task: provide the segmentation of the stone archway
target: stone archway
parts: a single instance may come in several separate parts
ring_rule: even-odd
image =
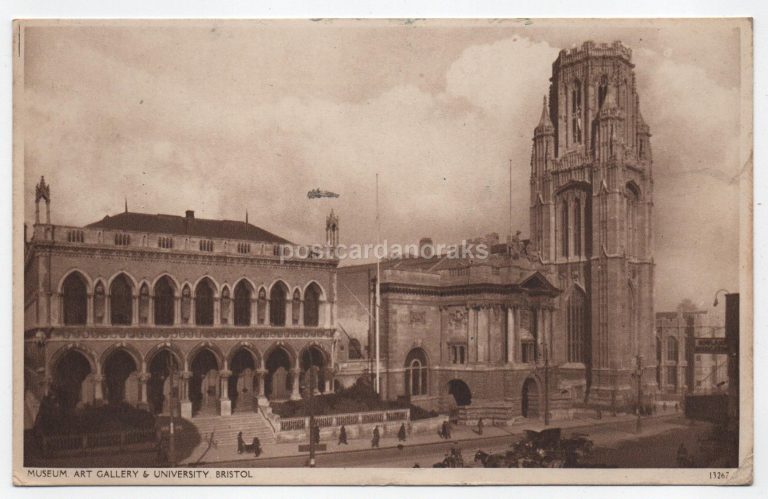
[[[523,384],[522,393],[522,406],[521,410],[523,417],[530,418],[539,418],[540,412],[540,406],[539,387],[537,382],[532,378],[527,378]]]
[[[266,358],[265,366],[267,371],[266,377],[265,388],[266,396],[271,400],[286,400],[290,398],[291,392],[291,378],[290,374],[291,366],[291,357],[287,350],[281,347],[276,347]]]
[[[191,359],[190,366],[192,376],[189,382],[189,398],[192,404],[192,411],[193,415],[201,413],[204,414],[217,414],[218,403],[221,393],[220,373],[220,368],[218,360],[215,354],[209,348],[202,348],[195,353]]]
[[[312,372],[312,377],[315,380],[313,389],[314,393],[325,393],[326,389],[326,373],[327,365],[325,353],[315,344],[306,348],[302,351],[300,359],[301,375],[300,381],[302,389],[302,396],[307,396],[310,386],[307,385],[309,372]]]
[[[113,404],[118,404],[126,402],[133,406],[137,405],[139,398],[139,376],[136,363],[133,357],[123,349],[120,348],[110,353],[106,359],[103,366],[105,385],[105,391],[104,396],[108,403]]]
[[[56,377],[53,391],[63,411],[69,412],[82,405],[93,403],[93,385],[92,381],[93,375],[91,364],[84,354],[76,350],[70,350],[59,359],[55,367]]]
[[[453,379],[448,382],[448,393],[453,396],[455,404],[458,406],[466,406],[471,405],[472,394],[470,388],[463,380],[457,379]]]
[[[252,412],[256,406],[254,398],[258,392],[255,382],[257,365],[253,355],[248,349],[241,347],[234,352],[229,363],[229,367],[232,372],[228,379],[228,396],[231,401],[232,407],[232,412]]]
[[[156,414],[170,414],[170,409],[171,396],[173,391],[174,399],[178,401],[179,371],[179,363],[175,355],[168,348],[163,348],[153,355],[149,363],[148,367],[150,374],[150,378],[148,382],[148,399],[152,412]],[[175,374],[173,382],[173,386],[171,386],[171,371]]]

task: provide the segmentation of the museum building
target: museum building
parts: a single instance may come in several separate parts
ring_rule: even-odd
[[[24,250],[24,386],[39,399],[50,393],[64,409],[110,402],[126,402],[159,413],[168,412],[170,400],[176,400],[182,417],[252,411],[276,401],[301,398],[305,374],[312,365],[318,369],[316,393],[333,390],[336,343],[334,316],[337,259],[311,252],[288,251],[291,242],[245,221],[199,219],[192,210],[181,216],[125,212],[79,227],[51,224],[51,189],[42,178],[37,186],[35,223]],[[41,204],[45,204],[45,220],[41,220]]]

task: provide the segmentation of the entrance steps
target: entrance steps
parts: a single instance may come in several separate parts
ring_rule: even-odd
[[[242,431],[244,441],[249,445],[254,437],[258,437],[262,445],[276,443],[276,438],[271,426],[260,413],[255,412],[237,413],[231,416],[209,415],[194,416],[191,421],[195,426],[203,439],[208,438],[213,431],[215,440],[221,443],[236,445],[237,440],[237,434]]]
[[[494,421],[507,421],[512,419],[520,414],[514,414],[515,405],[511,401],[499,400],[493,400],[473,399],[470,405],[462,406],[458,406],[455,413],[458,424],[471,425],[476,425],[479,419],[483,418],[485,424],[492,425]]]

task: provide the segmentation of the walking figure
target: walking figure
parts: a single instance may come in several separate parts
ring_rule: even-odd
[[[445,421],[444,423],[444,427],[445,439],[447,439],[447,440],[451,438],[451,434],[450,425],[448,421]]]
[[[405,423],[403,423],[400,428],[398,434],[398,441],[406,441],[406,430]]]
[[[484,422],[482,416],[478,421],[477,427],[477,431],[479,435],[483,435]]]
[[[260,441],[258,437],[254,437],[253,440],[252,445],[252,449],[254,453],[254,456],[257,457],[261,454],[262,451]]]
[[[339,432],[338,443],[338,445],[348,445],[346,429],[344,425],[342,425]]]
[[[378,425],[374,427],[373,434],[373,435],[371,443],[372,448],[379,448],[380,434]]]
[[[245,443],[243,437],[242,431],[238,433],[237,438],[237,450],[238,454],[242,454],[244,450],[245,447]]]

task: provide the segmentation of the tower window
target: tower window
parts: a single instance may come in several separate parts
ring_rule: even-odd
[[[130,234],[125,234],[119,233],[114,235],[114,241],[115,245],[117,245],[126,246],[130,244]]]
[[[579,145],[582,141],[582,121],[581,117],[582,111],[582,86],[580,81],[576,80],[573,88],[571,92],[571,113],[572,121],[571,126],[573,142]]]
[[[561,226],[561,236],[562,256],[567,257],[569,256],[569,221],[568,204],[565,200],[562,205]]]
[[[576,198],[574,205],[574,249],[574,254],[577,256],[582,256],[582,251],[581,236],[582,230],[581,225],[582,221],[581,212],[581,202],[579,198]]]
[[[600,79],[598,90],[598,107],[601,109],[607,95],[608,89],[608,79],[606,75],[602,75]]]
[[[200,240],[199,243],[199,247],[200,251],[205,251],[209,252],[213,251],[213,241],[211,240]]]

